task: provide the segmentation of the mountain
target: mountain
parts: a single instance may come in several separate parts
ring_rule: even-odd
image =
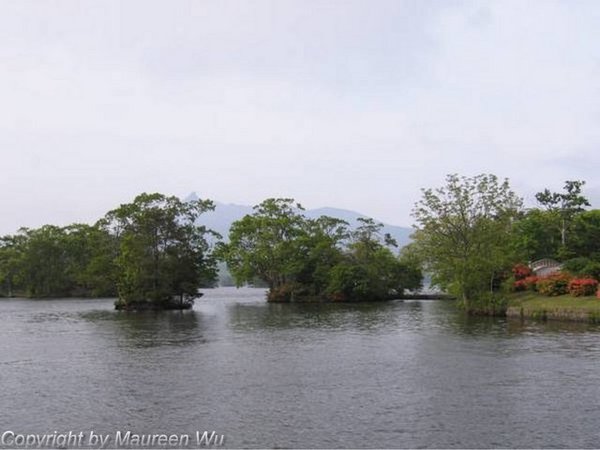
[[[354,229],[358,226],[357,218],[366,218],[370,217],[354,211],[328,207],[324,207],[322,208],[314,209],[305,211],[305,215],[310,218],[316,218],[324,215],[344,220]],[[387,224],[384,223],[384,227],[381,229],[383,234],[388,233],[395,239],[401,248],[411,242],[410,236],[413,232],[413,229],[408,227],[403,227]],[[378,220],[374,218],[378,223]]]
[[[244,205],[228,204],[215,202],[216,206],[215,210],[206,213],[202,215],[202,223],[208,227],[219,233],[226,239],[230,227],[233,222],[240,219],[247,214],[252,214],[253,210],[251,206]],[[369,216],[354,211],[329,207],[322,207],[324,208],[311,209],[304,211],[304,215],[310,218],[315,218],[325,215],[344,220],[349,223],[353,229],[358,225],[357,218],[366,218]],[[381,233],[389,233],[398,243],[399,247],[406,245],[410,242],[410,234],[414,231],[410,228],[391,225],[385,223]],[[184,199],[187,201],[199,198],[194,192]]]

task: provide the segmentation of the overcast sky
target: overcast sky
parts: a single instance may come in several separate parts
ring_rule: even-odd
[[[441,186],[447,173],[470,175],[490,172],[510,179],[514,189],[531,203],[534,193],[546,187],[559,191],[566,179],[583,179],[594,206],[600,207],[600,1],[378,1],[257,0],[247,1],[46,1],[0,0],[0,233],[13,233],[18,227],[93,221],[108,210],[146,190],[185,196],[193,190],[201,197],[228,203],[255,204],[270,196],[292,196],[309,208],[331,206],[356,210],[395,225],[412,225],[410,212],[423,187]]]

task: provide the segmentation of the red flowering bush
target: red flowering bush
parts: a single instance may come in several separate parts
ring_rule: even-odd
[[[526,265],[522,264],[516,264],[512,269],[513,277],[514,275],[515,280],[519,281],[524,279],[532,275],[533,273],[531,269]]]
[[[556,272],[546,277],[538,279],[537,284],[537,289],[540,294],[548,296],[557,296],[565,294],[569,291],[569,284],[571,280],[571,276],[567,273],[561,272]]]
[[[522,279],[516,280],[513,284],[513,291],[524,291],[528,290],[535,291],[537,290],[537,284],[539,277],[532,275]]]
[[[578,278],[570,281],[569,286],[569,293],[574,296],[588,296],[593,295],[597,292],[598,288],[598,281],[594,279],[590,278]]]

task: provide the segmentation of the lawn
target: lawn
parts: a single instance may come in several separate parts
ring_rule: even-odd
[[[540,319],[589,321],[596,322],[600,322],[600,300],[594,296],[580,297],[574,297],[568,294],[554,297],[540,296],[537,292],[524,292],[516,293],[511,296],[507,312],[507,316],[512,317],[519,317]]]

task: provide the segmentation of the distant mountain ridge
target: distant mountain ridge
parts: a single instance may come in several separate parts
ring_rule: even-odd
[[[240,219],[246,215],[253,213],[253,207],[245,205],[227,204],[219,202],[215,202],[216,207],[214,211],[208,212],[202,215],[202,223],[211,229],[219,233],[226,239],[230,228],[233,222]],[[330,207],[323,207],[321,208],[304,210],[304,215],[309,218],[317,218],[324,215],[340,219],[348,222],[353,229],[358,225],[357,219],[370,217],[354,211]],[[389,233],[398,243],[400,248],[411,242],[410,236],[413,232],[412,228],[392,225],[385,223],[381,233]],[[187,201],[197,199],[196,193],[192,193],[184,199]]]

